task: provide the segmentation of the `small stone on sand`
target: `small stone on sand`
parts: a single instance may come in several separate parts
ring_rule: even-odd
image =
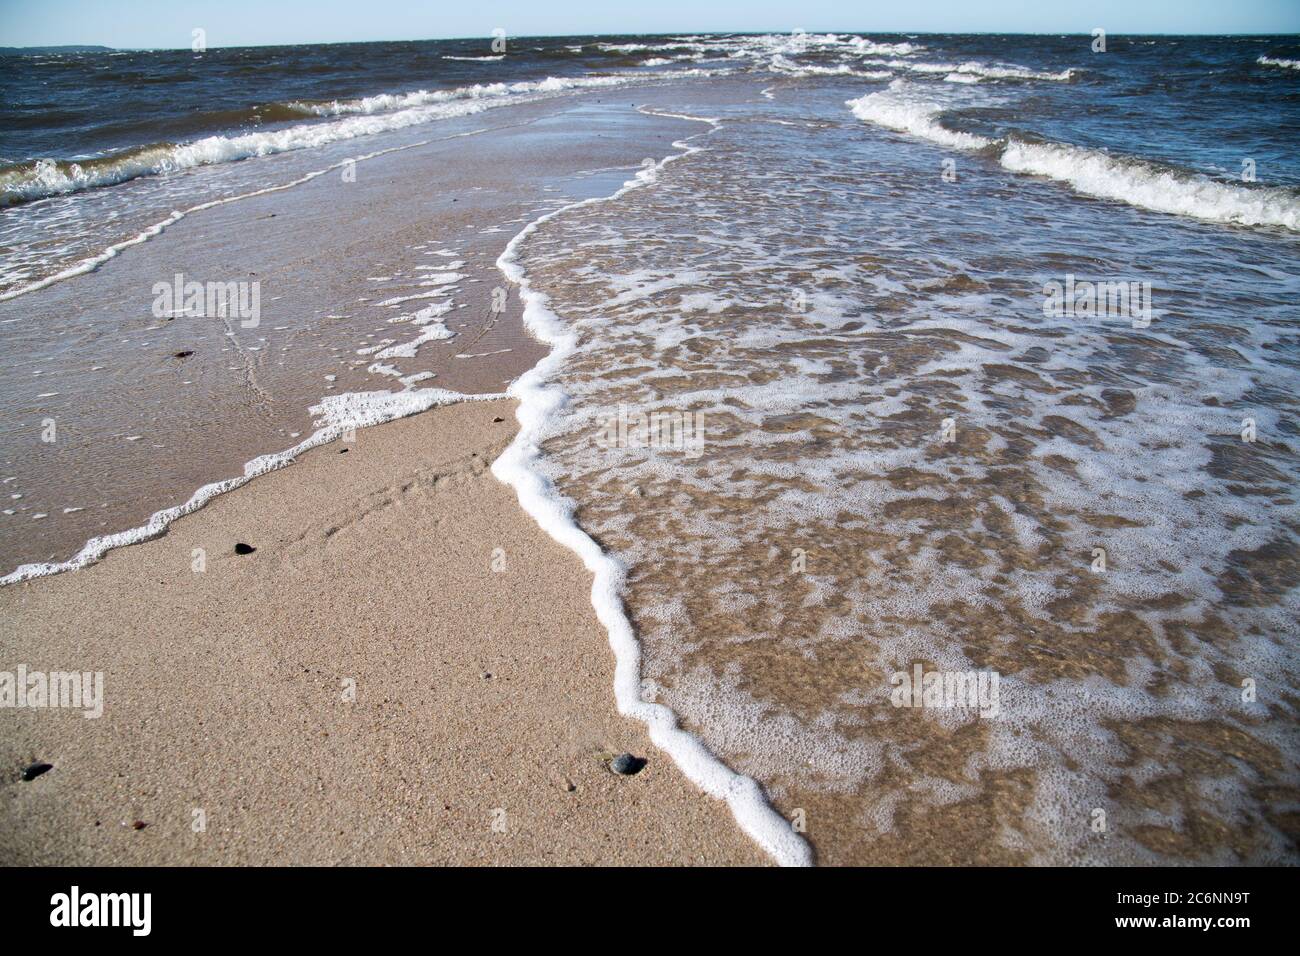
[[[253,553],[256,549],[255,547],[241,542],[235,545],[234,552],[239,555],[244,555]]]
[[[41,762],[37,762],[30,765],[23,770],[22,775],[22,780],[30,782],[53,768],[51,764]]]
[[[644,766],[646,761],[629,753],[622,753],[613,758],[609,764],[609,769],[616,774],[629,776],[638,773]]]

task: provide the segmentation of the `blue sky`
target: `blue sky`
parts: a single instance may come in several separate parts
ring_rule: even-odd
[[[872,0],[654,0],[617,4],[607,0],[229,0],[0,0],[0,46],[95,44],[122,47],[189,47],[192,29],[204,28],[210,46],[489,36],[496,26],[515,36],[607,33],[827,30],[862,32],[1086,32],[1101,26],[1111,33],[1300,33],[1300,0]]]

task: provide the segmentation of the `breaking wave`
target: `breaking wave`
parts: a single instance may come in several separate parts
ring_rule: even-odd
[[[76,162],[44,159],[0,167],[0,207],[93,188],[119,184],[139,177],[316,147],[368,135],[400,129],[563,92],[617,86],[647,81],[646,73],[565,78],[549,77],[541,81],[483,84],[444,90],[422,90],[401,94],[382,94],[353,100],[318,103],[298,102],[280,105],[287,115],[312,116],[327,120],[230,135],[213,135],[182,144],[163,142],[132,148],[104,158]],[[653,75],[654,79],[711,75],[711,71],[681,70]]]
[[[1096,149],[1051,142],[1026,142],[1013,137],[995,139],[946,127],[941,119],[954,103],[939,103],[926,92],[900,78],[884,89],[846,103],[859,119],[955,149],[974,151],[997,148],[1000,165],[1013,172],[1046,177],[1066,184],[1085,196],[1119,201],[1150,210],[1228,224],[1281,227],[1300,232],[1300,193],[1289,187],[1250,187],[1213,179],[1205,175],[1136,157],[1117,155]]]

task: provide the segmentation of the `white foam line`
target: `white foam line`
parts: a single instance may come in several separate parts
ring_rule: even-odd
[[[0,579],[0,586],[82,568],[99,560],[110,550],[149,540],[162,534],[172,522],[199,509],[218,495],[237,489],[256,477],[289,465],[300,455],[312,448],[334,441],[348,431],[382,423],[415,414],[436,406],[465,401],[482,401],[505,398],[504,394],[466,394],[434,388],[399,392],[363,392],[326,396],[309,411],[318,416],[317,429],[311,436],[286,451],[260,456],[244,464],[244,475],[201,486],[184,504],[155,512],[143,526],[92,539],[72,558],[64,562],[23,565]]]
[[[1262,55],[1255,60],[1258,64],[1278,67],[1288,69],[1300,70],[1300,61],[1287,59],[1272,58]]]
[[[567,92],[575,93],[659,80],[718,75],[718,71],[691,68],[652,75],[634,71],[619,74],[568,78],[550,77],[540,81],[483,84],[447,90],[420,90],[402,94],[382,94],[344,102],[292,104],[311,116],[333,118],[327,123],[310,122],[268,131],[244,132],[229,136],[218,134],[167,147],[146,147],[144,151],[89,171],[73,162],[65,172],[51,160],[38,160],[30,169],[0,174],[0,194],[22,201],[110,186],[139,177],[306,149],[476,113],[506,105],[534,102]]]
[[[229,203],[291,188],[305,183],[350,163],[363,161],[392,152],[426,145],[429,141],[395,147],[348,159],[319,170],[311,172],[290,182],[195,205],[184,210],[173,211],[167,218],[150,226],[134,237],[115,244],[65,270],[24,286],[0,294],[0,301],[5,301],[49,286],[66,279],[91,272],[126,248],[148,241],[188,215]]]
[[[1300,232],[1300,205],[1294,192],[1278,187],[1249,188],[1156,166],[1138,158],[1113,155],[1094,149],[1055,143],[1033,144],[1014,141],[1008,143],[1000,156],[1000,165],[1014,172],[1046,177],[1066,184],[1084,195],[1125,203],[1158,212],[1215,222],[1251,226],[1277,226]]]
[[[378,303],[379,307],[390,306],[394,306],[415,300],[443,297],[450,294],[454,290],[446,288],[444,283],[444,287],[433,291],[418,293],[390,298]]]
[[[929,99],[908,81],[897,80],[887,89],[845,102],[859,119],[951,148],[973,151],[997,148],[999,164],[1012,172],[1045,177],[1067,185],[1080,194],[1124,203],[1149,210],[1213,222],[1252,226],[1278,226],[1300,232],[1300,203],[1294,191],[1284,187],[1250,188],[1213,180],[1201,174],[1183,173],[1137,157],[1117,155],[1095,149],[1057,143],[1030,143],[1006,139],[994,139],[949,129],[940,123],[947,106]]]
[[[521,428],[513,441],[492,466],[493,475],[514,488],[521,506],[555,540],[577,553],[594,577],[591,595],[597,618],[606,629],[616,660],[614,688],[618,712],[645,722],[651,740],[674,760],[685,776],[711,796],[726,801],[741,829],[781,865],[812,865],[811,848],[767,802],[757,782],[724,766],[695,736],[680,728],[671,708],[641,700],[641,649],[622,604],[621,590],[626,570],[573,521],[574,502],[561,496],[539,468],[540,440],[549,416],[567,403],[568,397],[560,387],[546,382],[577,348],[577,335],[549,309],[547,296],[533,289],[517,255],[520,244],[543,224],[568,210],[616,199],[633,189],[654,181],[664,165],[698,150],[683,142],[673,143],[683,151],[644,169],[612,195],[573,202],[533,220],[512,239],[496,262],[503,274],[520,288],[524,326],[552,351],[510,386],[507,394],[519,401],[516,415]],[[704,121],[717,128],[717,120],[673,114],[655,114]]]

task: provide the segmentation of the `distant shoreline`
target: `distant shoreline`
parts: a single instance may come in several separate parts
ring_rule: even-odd
[[[63,45],[59,46],[7,47],[0,47],[0,55],[34,55],[54,53],[86,53],[119,52],[116,48],[98,45]]]

